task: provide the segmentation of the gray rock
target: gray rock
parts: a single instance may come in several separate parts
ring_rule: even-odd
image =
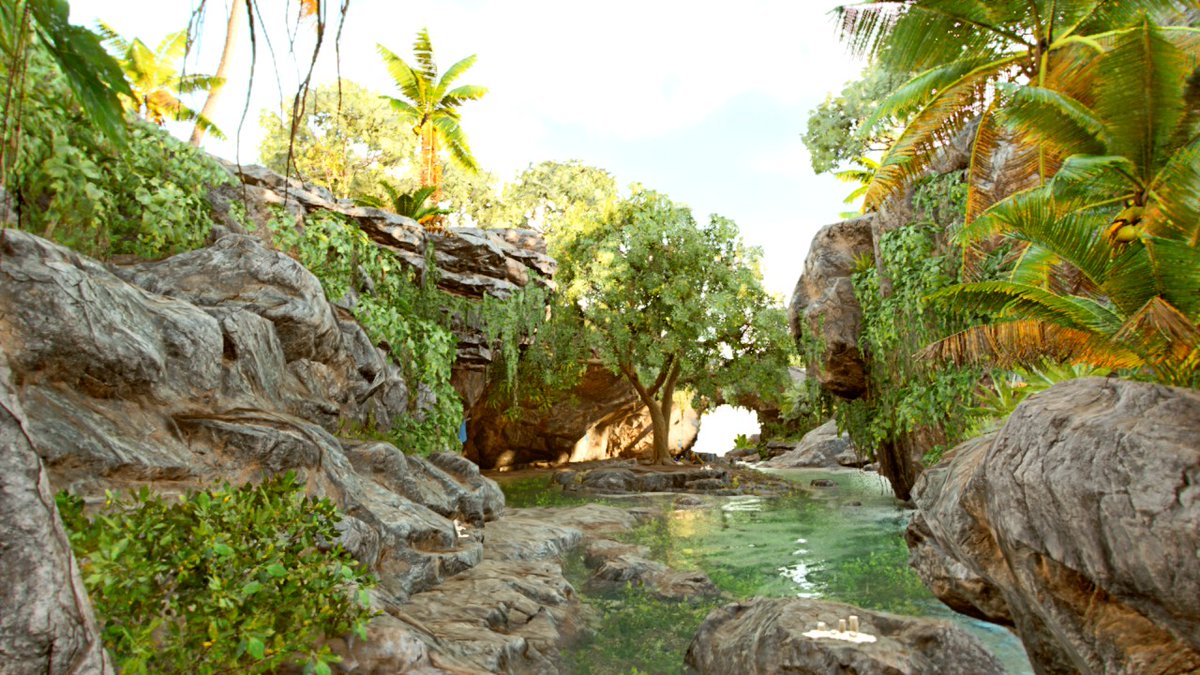
[[[526,516],[512,516],[487,523],[484,529],[486,547],[485,558],[500,560],[563,560],[568,553],[580,545],[583,538],[582,532],[577,528],[545,521],[539,518]]]
[[[477,566],[446,581],[436,588],[417,595],[395,611],[395,616],[436,636],[439,650],[489,673],[520,673],[555,674],[559,672],[560,648],[584,631],[574,591],[555,562],[486,560]]]
[[[11,675],[109,673],[115,672],[102,646],[98,627],[72,552],[58,514],[50,481],[32,445],[4,351],[0,348],[0,583],[0,659],[3,672]]]
[[[807,373],[817,378],[823,388],[841,397],[851,399],[857,398],[865,392],[866,385],[864,360],[858,346],[862,320],[862,310],[854,294],[851,278],[858,260],[873,253],[872,226],[873,215],[867,215],[826,226],[816,234],[810,246],[803,273],[797,283],[789,307],[789,326],[799,345],[808,334],[821,338],[825,348],[818,363],[807,364]]]
[[[918,572],[937,593],[963,611],[1015,625],[1038,672],[1192,672],[1200,666],[1200,488],[1200,392],[1112,379],[1084,379],[1062,383],[1023,402],[996,435],[958,446],[947,463],[921,477],[915,495],[922,517],[913,523],[909,536]]]
[[[950,675],[983,675],[1004,673],[1003,667],[972,636],[945,622],[875,612],[839,603],[806,599],[754,599],[712,610],[689,645],[685,662],[701,675],[737,673],[751,675],[790,673],[877,675],[920,675],[931,673]],[[856,643],[830,638],[810,638],[803,633],[817,628],[818,620],[833,628],[851,614],[860,618],[860,631],[877,637],[873,643]]]
[[[649,559],[647,547],[625,544],[605,539],[594,539],[587,544],[585,555],[585,564],[594,571],[587,583],[592,592],[618,592],[629,586],[638,587],[660,600],[678,601],[701,597],[714,597],[720,595],[720,591],[703,571],[680,571],[672,569],[660,562]]]
[[[267,249],[257,240],[248,236],[228,235],[207,248],[178,255],[162,261],[137,264],[119,271],[127,280],[153,293],[180,299],[197,306],[239,308],[259,315],[273,322],[288,362],[299,359],[327,362],[343,352],[341,331],[317,278],[297,262],[280,252]]]
[[[806,467],[831,468],[846,465],[842,462],[853,462],[857,460],[849,435],[845,433],[839,434],[836,422],[831,420],[811,431],[790,451],[763,462],[762,466],[772,468],[799,468]]]

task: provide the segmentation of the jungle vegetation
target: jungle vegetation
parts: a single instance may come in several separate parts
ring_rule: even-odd
[[[929,451],[931,460],[943,449],[1000,421],[1027,392],[1063,378],[1105,373],[1183,386],[1200,385],[1197,196],[1200,35],[1194,2],[1155,1],[962,2],[907,0],[849,5],[838,10],[839,28],[848,47],[871,60],[864,77],[814,112],[806,138],[817,171],[836,171],[863,184],[864,212],[879,213],[900,202],[914,206],[911,220],[880,238],[877,260],[864,261],[854,285],[865,316],[861,350],[868,366],[869,392],[857,401],[820,398],[862,446],[887,455],[892,446]],[[934,171],[939,158],[965,150],[967,168],[955,177]],[[861,95],[894,78],[901,82],[877,106]],[[894,322],[898,307],[904,313],[931,311],[923,320]],[[897,255],[923,236],[922,255]],[[962,187],[930,193],[931,185],[948,180]],[[851,166],[863,150],[877,166]],[[822,348],[806,335],[810,361]],[[904,297],[915,282],[920,292]],[[885,149],[869,152],[881,140]]]

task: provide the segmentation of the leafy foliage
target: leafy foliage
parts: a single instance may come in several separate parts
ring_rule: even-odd
[[[7,187],[17,205],[22,229],[53,239],[91,255],[133,254],[143,257],[157,257],[196,248],[203,243],[212,226],[210,207],[206,197],[209,187],[233,181],[227,172],[208,156],[170,137],[165,131],[144,122],[131,121],[123,143],[117,146],[97,127],[71,95],[64,78],[45,54],[33,53],[28,64],[29,76],[37,79],[40,85],[25,92],[22,124],[25,131]]]
[[[431,205],[427,202],[435,190],[432,186],[423,187],[411,192],[402,192],[391,183],[385,181],[380,186],[387,195],[387,199],[383,200],[368,196],[357,200],[360,205],[388,209],[400,215],[411,218],[419,223],[423,223],[435,217],[451,213],[447,210],[439,208],[435,205]]]
[[[899,192],[927,171],[937,152],[976,119],[982,117],[971,131],[972,169],[986,170],[1001,144],[992,118],[1005,103],[994,101],[996,83],[1029,84],[1068,94],[1093,77],[1083,66],[1114,30],[1126,26],[1143,12],[1177,9],[1183,4],[1172,0],[1133,0],[1113,2],[1039,0],[1029,1],[888,0],[841,7],[842,33],[853,49],[877,58],[884,69],[895,73],[918,73],[884,100],[876,116],[911,114],[910,120],[884,157],[881,167],[865,197],[867,208],[877,207],[883,199]],[[1019,152],[1026,161],[1014,164],[1016,175],[1048,177],[1063,158],[1029,140],[1017,138]],[[973,194],[968,203],[968,221],[994,200],[973,172],[969,184]],[[1120,76],[1106,78],[1116,83]]]
[[[1195,137],[1198,106],[1194,48],[1179,47],[1167,32],[1146,21],[1118,36],[1096,67],[1112,76],[1097,80],[1081,100],[1033,87],[1013,91],[1009,123],[1068,156],[1057,176],[1045,186],[1018,194],[996,205],[962,234],[965,240],[1002,232],[1024,252],[1006,281],[958,285],[941,293],[954,306],[972,305],[996,318],[996,323],[975,327],[936,345],[930,352],[962,362],[987,358],[1003,364],[1031,365],[1042,358],[1107,367],[1142,368],[1160,382],[1195,384],[1200,370],[1200,226],[1198,201],[1200,148]],[[1042,338],[1038,349],[1028,350],[1031,334]]]
[[[451,89],[451,84],[475,63],[476,57],[472,55],[455,63],[439,77],[432,46],[427,30],[423,29],[418,33],[413,49],[416,68],[381,45],[376,46],[404,98],[387,97],[392,107],[405,121],[412,124],[413,131],[421,138],[421,186],[440,186],[442,182],[439,145],[444,146],[453,161],[466,170],[473,173],[479,168],[469,146],[467,138],[460,124],[461,118],[458,109],[465,102],[482,98],[487,92],[486,88],[475,85],[461,85]]]
[[[290,473],[234,489],[227,485],[182,496],[174,503],[144,487],[126,500],[109,493],[103,509],[88,518],[82,499],[61,491],[56,499],[90,597],[100,620],[104,642],[122,673],[201,672],[274,672],[283,666],[304,664],[306,672],[330,673],[329,663],[338,661],[327,645],[317,646],[319,639],[355,632],[365,639],[365,626],[370,617],[368,590],[375,583],[338,543],[336,524],[340,518],[332,501],[305,497],[301,483]]]
[[[387,197],[380,187],[392,176],[415,167],[416,139],[408,126],[393,113],[386,101],[364,87],[348,80],[317,87],[309,95],[293,136],[290,126],[290,117],[264,111],[259,120],[264,133],[259,154],[264,165],[281,174],[286,173],[290,146],[293,172],[302,178],[330,189],[337,198],[368,197],[383,199]]]
[[[848,83],[837,96],[830,95],[809,115],[803,141],[809,152],[813,171],[818,174],[833,171],[849,162],[854,162],[874,151],[886,150],[892,142],[893,129],[900,120],[875,120],[880,103],[903,82],[904,78],[881,68],[867,68],[859,79]]]

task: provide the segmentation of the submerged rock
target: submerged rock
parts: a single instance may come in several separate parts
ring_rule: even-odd
[[[950,459],[922,476],[915,492],[920,514],[908,531],[914,567],[934,592],[957,610],[1016,628],[1038,673],[1111,672],[1134,673],[1180,673],[1200,671],[1200,463],[1200,392],[1113,379],[1086,379],[1064,382],[1023,402],[997,434],[964,443],[950,453]]]
[[[807,599],[777,599],[757,598],[714,609],[701,625],[686,654],[685,662],[702,675],[799,673],[873,675],[987,675],[1004,673],[1002,666],[973,636],[945,622],[870,611],[839,603]],[[847,620],[851,614],[859,617],[859,633],[875,637],[874,641],[862,642],[804,635],[818,628],[818,621],[836,630],[839,620]]]

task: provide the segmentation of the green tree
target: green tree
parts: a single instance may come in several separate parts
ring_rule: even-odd
[[[122,97],[124,108],[162,127],[168,119],[180,121],[191,121],[217,138],[224,138],[224,134],[205,117],[182,102],[180,96],[200,91],[210,90],[222,82],[211,76],[198,74],[181,74],[180,63],[187,51],[187,31],[181,31],[168,35],[153,50],[139,39],[125,40],[105,23],[101,22],[98,29],[105,41],[116,53],[116,57],[130,84],[131,95]]]
[[[560,235],[565,235],[583,220],[602,218],[618,197],[617,181],[605,170],[585,165],[578,161],[557,162],[545,161],[528,167],[511,183],[504,187],[498,206],[490,213],[494,222],[506,226],[534,229],[545,234],[552,245]]]
[[[351,81],[343,80],[338,83],[316,87],[308,97],[306,107],[292,135],[289,118],[265,111],[259,121],[265,133],[260,146],[260,158],[265,166],[280,173],[288,173],[287,161],[290,151],[294,172],[304,179],[329,188],[337,198],[373,197],[380,200],[387,196],[380,186],[386,181],[411,173],[416,145],[408,128],[390,110],[388,104],[373,92]]]
[[[882,101],[907,79],[877,66],[865,70],[860,78],[847,84],[838,96],[830,95],[810,113],[803,141],[809,152],[813,171],[818,174],[832,171],[869,154],[886,151],[892,143],[899,120],[878,120],[871,124],[867,123],[876,117]]]
[[[767,336],[762,326],[763,312],[771,303],[762,288],[758,268],[759,251],[743,246],[734,222],[714,215],[708,225],[698,225],[689,210],[654,192],[638,191],[618,205],[601,224],[577,236],[567,248],[576,270],[565,292],[582,317],[589,346],[608,368],[625,376],[651,415],[655,463],[670,462],[669,423],[675,392],[685,386],[701,394],[716,394],[717,374],[764,349]]]
[[[1070,95],[1086,87],[1091,74],[1084,67],[1114,34],[1146,11],[1170,11],[1182,6],[1177,0],[985,0],[882,0],[839,8],[843,33],[853,50],[878,59],[879,66],[895,73],[918,73],[886,98],[874,117],[912,116],[888,151],[864,198],[867,208],[875,207],[885,198],[904,189],[928,170],[938,150],[966,128],[970,121],[980,118],[972,132],[967,221],[995,202],[979,174],[990,167],[1003,138],[995,114],[1004,102],[994,97],[995,83],[1029,84]],[[1036,176],[1049,179],[1063,158],[1041,145],[1017,140],[1022,160],[1009,163],[1015,178]]]
[[[428,202],[434,190],[431,186],[418,189],[412,192],[401,192],[393,183],[385,182],[380,186],[387,196],[386,200],[372,197],[365,197],[358,200],[359,205],[388,209],[398,214],[411,218],[417,222],[423,224],[436,216],[448,214],[448,210],[438,208]]]
[[[393,107],[405,121],[411,123],[413,132],[419,136],[421,144],[420,177],[421,187],[432,186],[436,188],[434,200],[440,202],[440,188],[442,181],[442,170],[439,155],[440,146],[444,146],[452,159],[469,172],[478,172],[478,167],[460,123],[459,107],[465,102],[482,98],[487,92],[486,88],[474,85],[462,85],[450,90],[450,85],[476,62],[476,56],[472,55],[455,63],[439,78],[432,45],[427,30],[421,29],[413,46],[416,68],[411,66],[381,44],[376,46],[404,99],[387,97]]]
[[[994,206],[962,234],[967,239],[1000,232],[1024,250],[1007,280],[956,285],[941,294],[956,304],[990,312],[995,322],[965,331],[935,345],[930,352],[959,361],[986,359],[1020,366],[1046,358],[1098,366],[1143,368],[1164,383],[1195,384],[1200,364],[1200,182],[1200,74],[1192,52],[1177,45],[1166,30],[1145,21],[1122,33],[1097,68],[1114,76],[1097,78],[1081,99],[1039,87],[1010,88],[1008,122],[1069,158],[1049,184],[1014,196]],[[1054,271],[1065,266],[1076,272],[1073,284]]]

